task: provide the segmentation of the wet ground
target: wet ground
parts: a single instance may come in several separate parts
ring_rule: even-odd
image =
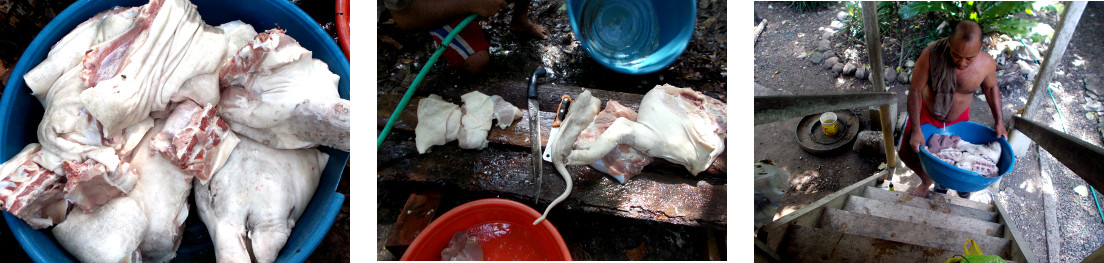
[[[1017,159],[1015,169],[991,189],[1002,203],[1040,261],[1046,262],[1050,253],[1056,255],[1053,261],[1079,261],[1104,243],[1104,227],[1091,194],[1081,196],[1073,190],[1086,183],[1055,160],[1048,154],[1033,147]],[[844,4],[833,4],[824,9],[808,12],[795,11],[785,2],[755,2],[756,23],[761,19],[769,20],[766,28],[755,44],[755,71],[756,95],[780,95],[823,94],[871,91],[872,86],[869,80],[835,74],[821,65],[811,63],[807,56],[816,51],[818,41],[826,30],[838,31],[830,39],[832,44],[831,53],[868,65],[865,50],[855,48],[863,43],[848,39],[846,34],[831,26],[841,11],[846,12]],[[1104,18],[1104,4],[1090,1],[1050,86],[1056,105],[1045,92],[1039,113],[1034,120],[1060,130],[1064,127],[1071,135],[1101,146],[1100,111],[1092,105],[1100,103],[1092,89],[1102,87],[1098,77],[1104,72],[1099,66],[1104,59],[1104,48],[1097,40],[1104,36],[1101,25]],[[812,156],[799,149],[793,136],[798,118],[755,127],[755,160],[770,159],[789,172],[794,188],[784,197],[782,210],[795,210],[877,171],[877,165],[884,161],[884,156],[863,157],[853,152],[826,158]],[[1005,54],[1006,60],[998,69],[1005,123],[1010,123],[1011,114],[1026,104],[1036,70],[1021,75],[1014,55]],[[884,34],[884,64],[890,67],[901,65],[900,60],[916,59],[918,52],[910,51],[908,56],[901,56],[903,43],[896,39],[912,39],[933,25],[922,16],[903,24],[919,26]],[[976,96],[971,105],[971,120],[986,125],[993,124],[993,118],[981,96]],[[898,168],[895,185],[898,191],[911,190],[919,181],[911,170]],[[898,111],[904,111],[907,84],[893,83],[888,90],[899,94]],[[1041,12],[1036,19],[1057,29],[1059,13]],[[1049,222],[1045,219],[1046,209],[1043,197],[1048,194],[1054,197],[1053,218]],[[1047,236],[1048,222],[1055,233]],[[865,115],[866,109],[856,109],[856,113]],[[1048,249],[1048,239],[1056,241]],[[1040,51],[1045,55],[1046,44]]]
[[[37,33],[74,1],[66,0],[31,1],[23,0],[13,0],[11,1],[0,1],[0,35],[4,36],[0,41],[0,92],[6,84],[9,72]],[[346,200],[333,225],[308,262],[349,262],[349,233],[350,217],[349,205],[351,198],[349,188],[349,170],[347,166],[336,191],[346,196]],[[311,1],[289,0],[315,19],[324,30],[337,41],[336,28],[334,24],[334,13],[335,1]],[[30,262],[29,258],[7,228],[6,222],[0,217],[0,222],[4,226],[0,231],[0,254],[4,255],[4,262]]]
[[[563,0],[551,1],[533,1],[530,10],[530,18],[551,32],[547,40],[520,37],[509,30],[511,7],[478,22],[490,44],[491,62],[482,74],[472,75],[458,69],[448,68],[443,58],[436,63],[415,92],[415,96],[426,96],[430,94],[461,94],[484,87],[511,81],[522,81],[539,65],[554,71],[545,83],[593,88],[629,93],[643,94],[656,85],[666,83],[682,87],[689,87],[727,102],[726,17],[727,1],[703,0],[698,2],[698,17],[695,32],[685,52],[668,68],[654,73],[636,76],[620,74],[605,68],[590,58],[572,34]],[[707,229],[659,223],[563,209],[551,212],[550,218],[563,236],[575,260],[707,260]],[[382,12],[378,25],[377,73],[379,94],[404,92],[435,49],[432,38],[427,32],[405,32],[398,29],[387,13]],[[383,244],[412,189],[432,187],[441,189],[445,200],[440,211],[477,199],[496,196],[485,193],[464,192],[441,185],[388,185],[378,183],[378,260],[393,260],[401,257],[383,248]],[[716,230],[715,236],[724,259],[724,230]],[[404,136],[393,134],[389,141]]]

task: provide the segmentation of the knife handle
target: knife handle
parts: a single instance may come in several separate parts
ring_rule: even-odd
[[[537,86],[538,78],[547,74],[547,70],[542,66],[538,66],[533,72],[529,78],[528,89],[528,98],[532,99],[536,99],[538,97]]]
[[[572,102],[570,95],[565,94],[561,96],[560,102],[555,112],[556,114],[555,119],[552,125],[554,127],[560,127],[563,119],[566,117],[567,111],[570,106]]]

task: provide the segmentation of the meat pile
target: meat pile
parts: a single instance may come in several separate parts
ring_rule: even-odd
[[[497,95],[488,96],[477,91],[473,91],[461,96],[463,107],[443,100],[440,96],[433,94],[419,101],[417,111],[418,122],[415,131],[415,141],[418,152],[423,155],[431,146],[442,145],[457,139],[459,146],[463,149],[483,149],[488,145],[487,136],[492,126],[492,121],[497,122],[499,128],[504,129],[523,116],[520,110]]]
[[[654,158],[661,158],[684,166],[693,175],[706,170],[725,149],[726,123],[725,103],[688,88],[679,88],[668,85],[657,85],[642,98],[638,115],[615,101],[607,102],[606,109],[599,113],[600,100],[592,96],[588,90],[584,90],[571,105],[557,138],[558,143],[551,146],[552,163],[567,183],[565,192],[552,202],[541,217],[534,221],[534,225],[543,220],[552,207],[566,199],[571,190],[572,181],[565,165],[591,165],[615,177],[620,182],[636,174]]]
[[[933,134],[929,139],[927,143],[928,151],[932,153],[937,158],[950,165],[988,177],[995,177],[999,175],[997,166],[1001,153],[1000,143],[994,141],[987,144],[979,145],[970,143],[963,140],[958,136],[948,136],[937,134]]]
[[[27,85],[46,110],[37,130],[38,140],[0,167],[0,205],[36,229],[51,228],[60,245],[83,262],[168,261],[175,257],[189,209],[186,201],[194,189],[198,211],[212,234],[219,261],[274,261],[314,192],[328,156],[314,147],[322,145],[348,151],[349,101],[340,98],[337,91],[338,76],[329,71],[327,66],[279,29],[258,33],[251,26],[236,20],[216,27],[206,24],[188,0],[152,0],[147,5],[107,10],[84,22],[54,45],[47,58],[24,76]]]

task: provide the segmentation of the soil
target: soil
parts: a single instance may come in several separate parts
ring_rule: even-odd
[[[427,96],[431,94],[461,94],[487,86],[524,79],[539,65],[554,71],[545,84],[576,86],[629,93],[644,94],[656,85],[666,83],[682,87],[691,87],[709,96],[727,101],[727,66],[726,53],[727,1],[698,0],[698,17],[695,32],[686,50],[670,67],[654,73],[641,75],[624,75],[605,68],[590,58],[573,34],[563,0],[531,2],[529,17],[549,31],[549,39],[543,40],[521,37],[508,30],[513,7],[504,9],[495,15],[469,24],[481,27],[489,44],[490,63],[483,73],[474,75],[455,68],[449,68],[444,59],[439,59],[416,90],[414,96]],[[707,229],[656,223],[564,209],[551,212],[549,221],[554,222],[568,246],[574,260],[706,260]],[[378,24],[377,76],[378,94],[404,93],[436,48],[428,32],[408,32],[398,29],[386,10],[381,10]],[[377,183],[378,231],[378,260],[394,260],[402,256],[387,250],[383,245],[412,188],[440,187],[450,204],[442,203],[441,211],[472,200],[497,196],[476,192],[460,192],[443,185],[385,185]],[[388,141],[412,137],[393,131]],[[724,247],[724,235],[716,232],[717,245]],[[722,248],[721,258],[726,257]]]
[[[1015,169],[1007,174],[1000,184],[991,188],[1010,214],[1010,219],[1027,239],[1026,243],[1042,262],[1048,259],[1047,239],[1059,240],[1055,260],[1078,262],[1101,245],[1104,228],[1092,197],[1075,194],[1073,188],[1086,183],[1045,152],[1034,147],[1017,159]],[[847,12],[844,4],[833,4],[822,10],[803,12],[792,10],[786,3],[770,2],[755,2],[756,24],[763,18],[769,22],[755,44],[755,95],[796,95],[865,92],[874,91],[869,80],[837,75],[804,57],[815,53],[819,40],[826,30],[831,30],[839,12]],[[1099,29],[1104,18],[1104,3],[1089,3],[1050,85],[1058,109],[1044,92],[1039,113],[1032,120],[1060,130],[1064,127],[1071,135],[1096,145],[1101,145],[1101,113],[1092,108],[1092,97],[1088,90],[1101,85],[1098,77],[1104,72],[1099,66],[1104,59],[1104,50],[1099,41],[1104,35]],[[800,208],[878,171],[877,165],[885,160],[884,156],[864,156],[851,152],[831,157],[816,157],[801,151],[794,140],[794,129],[799,118],[755,126],[755,160],[769,159],[790,173],[792,187],[784,198],[780,211],[786,213]],[[1020,75],[1016,55],[1004,53],[1005,63],[998,65],[998,72],[1004,122],[1011,123],[1011,113],[1021,109],[1027,102],[1036,71]],[[918,16],[903,23],[917,26],[883,32],[883,60],[886,66],[894,68],[901,64],[901,47],[922,36],[935,25],[933,17]],[[829,38],[833,45],[828,53],[863,64],[868,64],[863,43],[848,39],[846,32],[838,32]],[[1045,192],[1054,192],[1058,236],[1047,236],[1043,196]],[[970,120],[990,126],[994,122],[989,108],[977,93],[971,105]],[[908,191],[919,182],[914,173],[901,166],[893,179],[897,191]],[[1018,17],[1030,18],[1057,28],[1060,13],[1046,11],[1033,18],[1021,13]],[[907,84],[892,83],[887,91],[898,93],[898,112],[904,112]],[[920,52],[911,50],[905,58],[914,60]],[[1047,44],[1038,45],[1044,57]],[[856,113],[865,114],[867,109],[857,109]]]

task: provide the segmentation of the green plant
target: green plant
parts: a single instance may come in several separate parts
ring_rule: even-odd
[[[903,19],[907,19],[924,14],[942,17],[950,24],[954,22],[968,20],[976,22],[983,28],[983,33],[998,32],[1009,35],[1027,38],[1032,38],[1037,41],[1049,38],[1049,32],[1034,32],[1033,29],[1038,25],[1037,21],[1013,16],[1022,12],[1031,15],[1040,10],[1060,11],[1062,7],[1060,3],[1006,1],[990,2],[958,1],[927,1],[925,2],[911,2],[900,9],[899,13]],[[942,35],[951,31],[950,27],[944,27],[936,33]]]
[[[835,3],[836,2],[824,1],[794,1],[792,2],[788,2],[790,7],[800,12],[809,12],[822,10]]]
[[[845,25],[843,29],[853,41],[865,42],[865,35],[863,27],[863,21],[862,8],[860,3],[856,1],[849,1],[844,4],[848,14],[847,18],[841,21]],[[892,26],[901,20],[896,11],[900,8],[898,2],[880,1],[877,7],[878,24],[880,33],[884,36],[892,32],[900,32],[897,28]]]

